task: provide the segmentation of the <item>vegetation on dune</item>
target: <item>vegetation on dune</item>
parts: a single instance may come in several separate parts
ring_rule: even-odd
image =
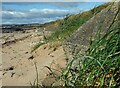
[[[72,87],[79,86],[98,86],[102,87],[103,86],[107,86],[111,87],[112,86],[119,87],[120,85],[120,62],[120,30],[118,17],[119,9],[118,12],[114,19],[112,23],[109,27],[109,29],[105,35],[101,35],[101,30],[103,29],[99,29],[95,36],[94,40],[90,41],[89,49],[87,51],[85,55],[78,54],[75,56],[74,57],[70,63],[68,63],[67,67],[63,69],[60,76],[56,77],[57,80],[60,80],[64,82],[64,85],[62,86],[74,86]],[[46,43],[51,42],[58,41],[62,42],[67,38],[84,23],[90,19],[92,17],[103,9],[107,7],[110,3],[108,3],[103,5],[102,5],[89,11],[85,12],[84,13],[71,16],[67,16],[64,20],[64,22],[61,22],[61,26],[59,30],[55,31],[52,35],[46,38],[45,41]],[[78,59],[79,62],[75,66],[74,62]],[[74,63],[74,68],[73,66]]]
[[[103,9],[107,7],[110,3],[105,3],[107,4],[104,4],[93,9],[89,11],[81,13],[81,14],[74,15],[68,16],[70,15],[66,16],[66,17],[62,23],[61,21],[61,25],[59,26],[61,26],[59,30],[55,31],[52,35],[47,38],[47,41],[51,42],[52,41],[61,41],[62,42],[67,38],[75,31],[86,22],[92,17]]]
[[[46,38],[44,38],[44,43],[41,43],[41,42],[35,45],[35,48],[34,46],[32,51],[36,50],[38,47],[44,44],[50,42],[48,43],[53,42],[60,41],[61,45],[63,43],[66,38],[67,38],[83,24],[85,23],[96,14],[102,10],[103,9],[107,7],[110,3],[105,3],[107,4],[104,4],[93,9],[89,11],[84,12],[80,14],[72,15],[68,16],[70,15],[66,16],[63,20],[60,20],[56,21],[56,24],[55,22],[47,23],[41,26],[43,27],[46,26],[44,27],[49,27],[49,26],[57,24],[57,28],[59,28],[49,36]]]
[[[60,77],[60,78],[63,82],[64,80],[65,86],[107,86],[111,87],[112,86],[119,87],[120,85],[120,50],[120,30],[119,23],[118,19],[116,22],[116,18],[118,17],[119,10],[117,14],[117,15],[113,22],[110,26],[108,31],[107,32],[104,36],[101,36],[101,30],[103,29],[99,29],[97,33],[96,34],[95,38],[91,43],[88,50],[87,49],[86,55],[76,55],[74,58],[67,66],[63,71],[61,76]],[[74,65],[74,67],[72,67],[73,63],[78,59],[80,59],[79,64]]]

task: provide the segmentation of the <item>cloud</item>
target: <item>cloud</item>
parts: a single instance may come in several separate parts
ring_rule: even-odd
[[[37,18],[40,17],[38,18],[43,17],[47,17],[45,18],[50,17],[58,17],[65,16],[68,12],[69,14],[69,10],[65,10],[53,9],[32,9],[28,11],[2,11],[3,18],[12,18],[10,19],[15,18],[30,18],[35,17]]]
[[[6,19],[19,18],[28,16],[27,15],[27,14],[22,12],[10,11],[2,11],[2,17]]]
[[[59,19],[63,18],[66,14],[70,13],[70,14],[72,13],[68,10],[56,9],[39,9],[33,8],[35,9],[31,9],[28,11],[2,11],[2,16],[3,22],[2,20],[3,24],[9,24],[7,23],[12,24],[16,24],[16,23],[20,24],[23,23],[21,24],[28,23],[43,23],[51,21],[58,19]]]
[[[36,5],[36,3],[12,3],[14,4],[8,3],[3,5],[2,18],[2,23],[5,24],[17,24],[32,23],[43,23],[52,21],[63,18],[64,17],[66,16],[64,15],[70,14],[74,14],[79,13],[81,12],[81,8],[79,6],[80,3],[72,2],[66,2],[68,3],[64,2],[58,3],[54,2],[50,3],[51,2],[47,3],[43,2],[42,1],[42,6],[41,3],[37,3],[39,4],[36,6]],[[15,8],[19,7],[21,6],[21,8],[22,9],[17,9]],[[42,8],[38,8],[36,7],[40,5],[41,5],[40,7]],[[50,4],[48,5],[43,5],[45,4]],[[46,9],[43,8],[48,8]],[[33,4],[34,4],[35,4],[34,6]],[[20,5],[24,5],[22,6]],[[29,7],[26,7],[27,6]],[[60,8],[61,7],[63,8]]]
[[[36,16],[49,18],[49,17],[53,18],[54,17],[59,17],[64,16],[68,13],[70,12],[68,10],[64,10],[54,9],[31,9],[29,13],[27,14],[32,16],[34,16],[32,17]]]
[[[8,19],[10,20],[4,19],[2,20],[2,24],[25,24],[38,23],[44,23],[56,20],[57,19],[62,19],[57,17],[55,18],[40,18],[26,19]]]

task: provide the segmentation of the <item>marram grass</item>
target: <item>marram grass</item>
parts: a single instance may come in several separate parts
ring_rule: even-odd
[[[87,51],[86,55],[77,57],[73,59],[63,71],[60,77],[60,78],[63,82],[64,80],[65,86],[98,86],[100,87],[105,86],[113,87],[111,86],[118,87],[120,86],[120,67],[120,32],[119,21],[116,21],[114,20],[106,34],[103,36],[100,35],[100,32],[102,31],[98,31],[95,38],[90,45],[88,50]],[[84,58],[84,59],[81,64],[79,61],[79,64],[75,65],[74,64],[74,69],[72,66],[73,62],[77,59],[81,59],[79,58]],[[98,29],[101,30],[103,29]]]

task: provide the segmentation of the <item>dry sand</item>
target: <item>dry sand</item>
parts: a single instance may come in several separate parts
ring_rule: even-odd
[[[26,36],[29,36],[21,40],[20,40],[14,43],[10,44],[7,45],[2,48],[2,63],[0,63],[0,71],[2,71],[2,85],[5,86],[30,86],[30,82],[33,83],[36,78],[36,74],[35,65],[34,63],[36,62],[37,68],[39,75],[39,81],[40,85],[43,79],[44,81],[44,79],[48,73],[48,69],[43,66],[49,66],[54,62],[62,67],[65,67],[66,62],[65,61],[65,57],[64,52],[62,46],[59,46],[54,52],[53,49],[49,49],[48,45],[47,44],[40,47],[35,51],[31,53],[31,50],[34,45],[35,44],[43,38],[43,36],[39,34],[39,36],[38,37],[38,33],[31,31],[33,32],[21,34],[21,33],[14,34],[14,39],[20,39]],[[10,37],[10,34],[2,34],[5,35],[4,37],[9,35]],[[2,41],[4,40],[2,36]],[[57,68],[55,66],[55,65],[53,67]],[[13,38],[12,36],[11,39]],[[1,67],[2,65],[2,69]],[[1,81],[1,77],[0,79]],[[15,37],[16,36],[18,37]]]

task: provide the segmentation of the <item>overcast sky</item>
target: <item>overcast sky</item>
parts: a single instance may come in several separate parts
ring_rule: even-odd
[[[76,14],[82,12],[80,11],[85,11],[91,9],[104,3],[106,2],[80,2],[82,3],[78,2],[39,2],[35,3],[31,2],[32,3],[28,2],[24,2],[20,3],[20,2],[15,3],[11,2],[7,2],[2,4],[2,24],[24,24],[39,23],[43,23],[53,21],[55,20],[64,18],[66,14]]]

